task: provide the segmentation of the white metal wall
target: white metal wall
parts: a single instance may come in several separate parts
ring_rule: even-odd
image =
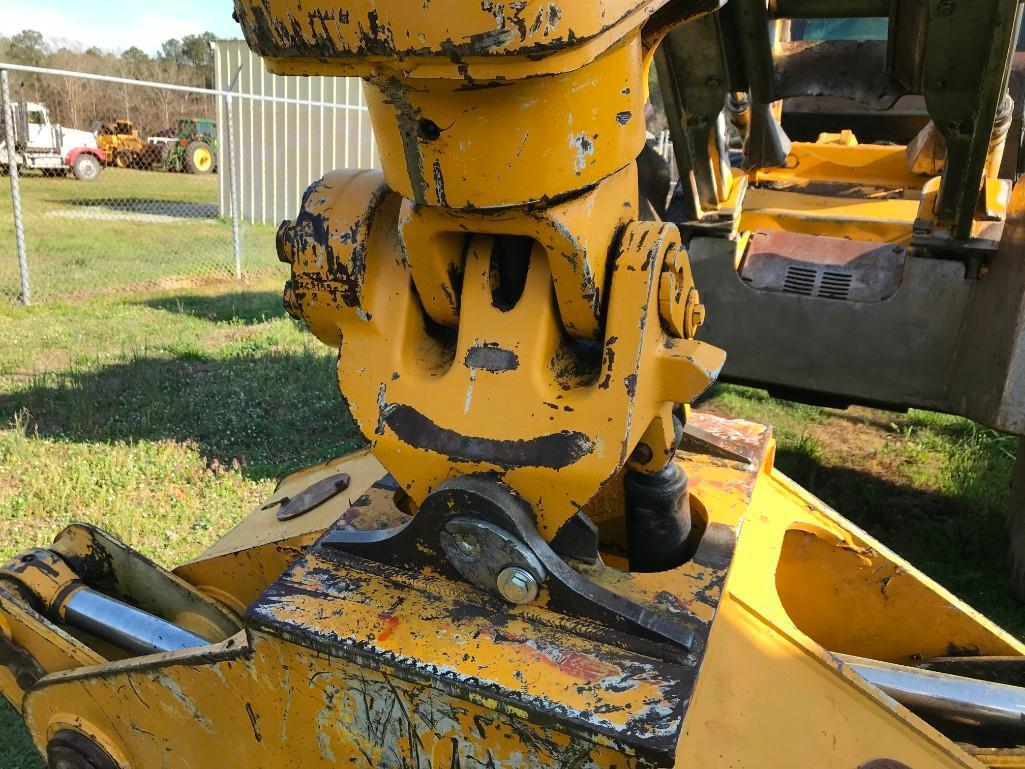
[[[380,167],[359,78],[283,77],[268,73],[262,59],[252,53],[243,40],[214,42],[217,90],[227,90],[238,72],[234,92],[259,97],[234,99],[234,127],[238,164],[240,213],[243,220],[253,223],[277,224],[283,219],[296,217],[303,191],[314,181],[335,168],[361,168]],[[220,181],[220,207],[225,216],[230,211],[225,104],[219,99],[217,124],[222,150]]]

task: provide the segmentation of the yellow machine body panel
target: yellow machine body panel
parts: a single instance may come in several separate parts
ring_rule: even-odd
[[[478,761],[486,765],[628,767],[650,763],[642,748],[683,725],[678,766],[863,766],[882,759],[909,766],[974,767],[977,760],[865,682],[822,646],[891,661],[948,653],[950,646],[970,647],[985,655],[1020,655],[1024,647],[771,469],[771,442],[761,426],[697,415],[694,419],[713,430],[749,435],[761,449],[756,462],[741,463],[683,453],[677,460],[691,472],[693,500],[709,512],[708,527],[739,528],[734,565],[726,570],[694,564],[654,577],[592,566],[597,581],[666,611],[703,604],[711,630],[696,686],[684,709],[679,694],[687,688],[680,669],[617,646],[615,635],[590,635],[586,623],[568,624],[542,606],[502,610],[486,595],[434,574],[377,573],[308,551],[250,607],[245,632],[204,648],[54,672],[29,693],[24,704],[27,724],[42,750],[51,736],[68,728],[93,737],[122,766],[214,767],[223,764],[227,744],[233,761],[269,767],[301,765],[435,766]],[[389,496],[359,482],[350,488],[364,500],[344,516],[354,528],[402,515]],[[232,536],[231,552],[213,552],[188,567],[214,573],[245,551],[240,534],[249,531],[255,551],[267,546],[257,508]],[[341,471],[356,477],[367,460],[358,454],[285,481],[307,484]],[[808,622],[808,598],[846,607],[842,624],[822,617],[825,631]],[[223,568],[224,580],[210,586],[231,595],[235,582]],[[818,720],[821,729],[795,730],[795,726]]]

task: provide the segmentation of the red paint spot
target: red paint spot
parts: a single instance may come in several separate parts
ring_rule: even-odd
[[[609,677],[621,676],[623,671],[616,665],[606,663],[587,654],[510,635],[496,628],[491,628],[491,634],[496,642],[514,643],[521,647],[524,653],[535,659],[555,667],[562,672],[585,683],[595,683]]]
[[[378,619],[384,623],[384,627],[379,631],[377,638],[378,642],[384,642],[391,636],[399,624],[399,617],[389,614],[383,613],[378,615]]]
[[[573,651],[560,651],[553,654],[553,650],[543,653],[544,658],[550,661],[564,673],[578,679],[589,682],[595,682],[619,674],[621,670],[616,666],[610,665],[585,654]]]

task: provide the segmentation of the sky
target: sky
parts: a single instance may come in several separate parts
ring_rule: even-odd
[[[83,48],[94,46],[107,50],[120,51],[136,45],[151,54],[157,51],[163,41],[209,30],[221,38],[241,38],[239,27],[232,19],[233,0],[174,0],[170,3],[139,0],[102,0],[98,3],[81,0],[0,0],[0,34],[8,36],[24,29],[35,29],[52,41],[71,46],[77,45]]]

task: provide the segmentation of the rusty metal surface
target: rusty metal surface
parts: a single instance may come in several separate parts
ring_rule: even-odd
[[[863,302],[880,302],[894,296],[901,284],[908,255],[906,247],[899,245],[793,233],[779,232],[756,232],[752,234],[740,273],[745,283],[755,290],[784,292],[837,300]]]
[[[385,658],[402,679],[432,681],[460,699],[487,698],[496,701],[501,709],[523,712],[528,722],[557,725],[559,730],[580,737],[603,735],[619,749],[639,752],[658,765],[669,765],[696,669],[640,655],[599,639],[604,634],[595,626],[586,638],[572,632],[579,623],[569,624],[559,616],[534,608],[529,613],[514,610],[476,590],[389,569],[356,568],[312,554],[282,577],[249,611],[248,620],[260,630],[327,654],[377,668]],[[548,672],[540,678],[530,672],[539,663]]]
[[[780,98],[808,96],[845,98],[876,110],[887,110],[909,91],[888,74],[886,66],[887,41],[824,40],[820,41],[794,41],[777,43],[774,51],[776,96]]]
[[[720,0],[688,0],[670,3],[665,0],[596,0],[587,3],[526,0],[515,2],[485,1],[468,5],[457,0],[437,0],[424,4],[386,4],[357,0],[340,9],[335,3],[290,0],[235,0],[236,15],[250,48],[283,67],[290,60],[306,61],[308,67],[341,60],[356,65],[369,60],[399,61],[440,59],[452,65],[471,63],[476,59],[517,56],[537,61],[578,48],[607,47],[609,39],[618,39],[629,26],[639,26],[651,18],[654,36],[669,26],[719,7]]]
[[[664,653],[678,657],[682,652],[701,653],[701,629],[692,617],[672,617],[646,611],[644,606],[604,589],[566,564],[539,534],[528,506],[509,489],[486,475],[459,477],[440,486],[424,503],[408,524],[389,532],[376,532],[370,537],[358,532],[329,530],[320,541],[317,551],[351,564],[354,560],[343,553],[356,556],[357,562],[368,561],[417,573],[430,569],[454,581],[467,574],[459,565],[450,563],[443,555],[444,529],[454,512],[499,525],[516,538],[538,566],[539,577],[547,571],[547,578],[541,588],[540,602],[559,612],[598,622],[661,644],[669,644]]]

